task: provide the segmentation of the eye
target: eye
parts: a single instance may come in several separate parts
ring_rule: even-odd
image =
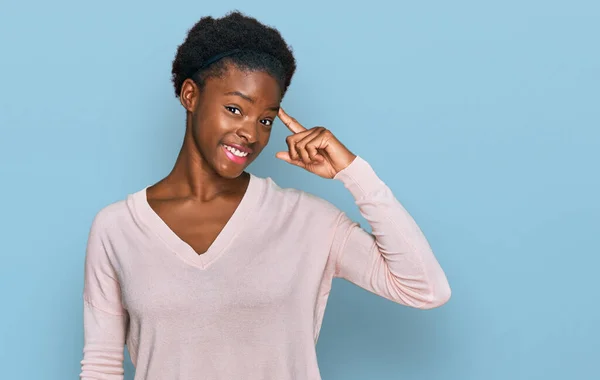
[[[261,123],[266,126],[271,126],[273,124],[273,120],[268,119],[265,119],[261,120]]]
[[[230,112],[234,114],[236,114],[241,115],[241,111],[238,108],[230,106],[225,106],[226,109]]]

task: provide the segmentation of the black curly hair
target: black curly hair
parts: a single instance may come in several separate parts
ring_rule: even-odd
[[[172,79],[176,97],[179,97],[183,82],[190,77],[202,89],[207,78],[212,77],[218,77],[224,74],[228,63],[233,64],[241,69],[265,71],[279,82],[283,97],[290,83],[296,68],[296,63],[291,48],[284,40],[279,31],[237,11],[233,11],[221,18],[215,19],[209,16],[201,18],[189,31],[185,40],[178,48],[172,67]],[[226,56],[213,62],[213,58],[226,54]]]

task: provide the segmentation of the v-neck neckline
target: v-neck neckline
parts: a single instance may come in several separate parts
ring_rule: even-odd
[[[149,186],[131,195],[135,211],[144,226],[158,236],[163,243],[181,259],[188,264],[205,270],[220,257],[238,233],[249,223],[256,205],[261,197],[264,185],[260,178],[250,174],[250,179],[246,190],[239,204],[228,221],[207,250],[200,255],[187,243],[176,234],[151,207],[147,199],[147,190]]]

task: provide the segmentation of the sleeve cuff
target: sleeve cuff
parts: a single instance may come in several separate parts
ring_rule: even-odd
[[[357,156],[352,163],[335,175],[334,179],[341,181],[345,186],[357,200],[380,190],[386,186],[384,182],[379,178],[371,166],[364,159],[359,156]]]

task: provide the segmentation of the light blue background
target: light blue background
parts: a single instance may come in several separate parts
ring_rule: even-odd
[[[171,91],[170,63],[187,30],[203,15],[221,16],[233,7],[278,27],[295,50],[299,67],[283,106],[307,126],[326,125],[351,149],[368,160],[422,226],[451,282],[453,298],[437,310],[421,311],[398,306],[336,279],[317,350],[324,380],[385,379],[500,380],[513,379],[600,379],[600,308],[598,301],[600,254],[600,130],[600,6],[595,1],[437,1],[395,2],[257,1],[202,2],[196,1],[148,2],[4,1],[0,11],[0,160],[1,164],[0,365],[3,379],[77,379],[82,346],[81,294],[85,243],[92,218],[100,208],[162,178],[172,168],[184,130],[184,112]],[[250,170],[257,175],[273,177],[280,185],[297,187],[323,196],[362,222],[348,192],[339,183],[323,180],[276,160],[273,153],[285,147],[286,130],[279,121],[269,146]]]

